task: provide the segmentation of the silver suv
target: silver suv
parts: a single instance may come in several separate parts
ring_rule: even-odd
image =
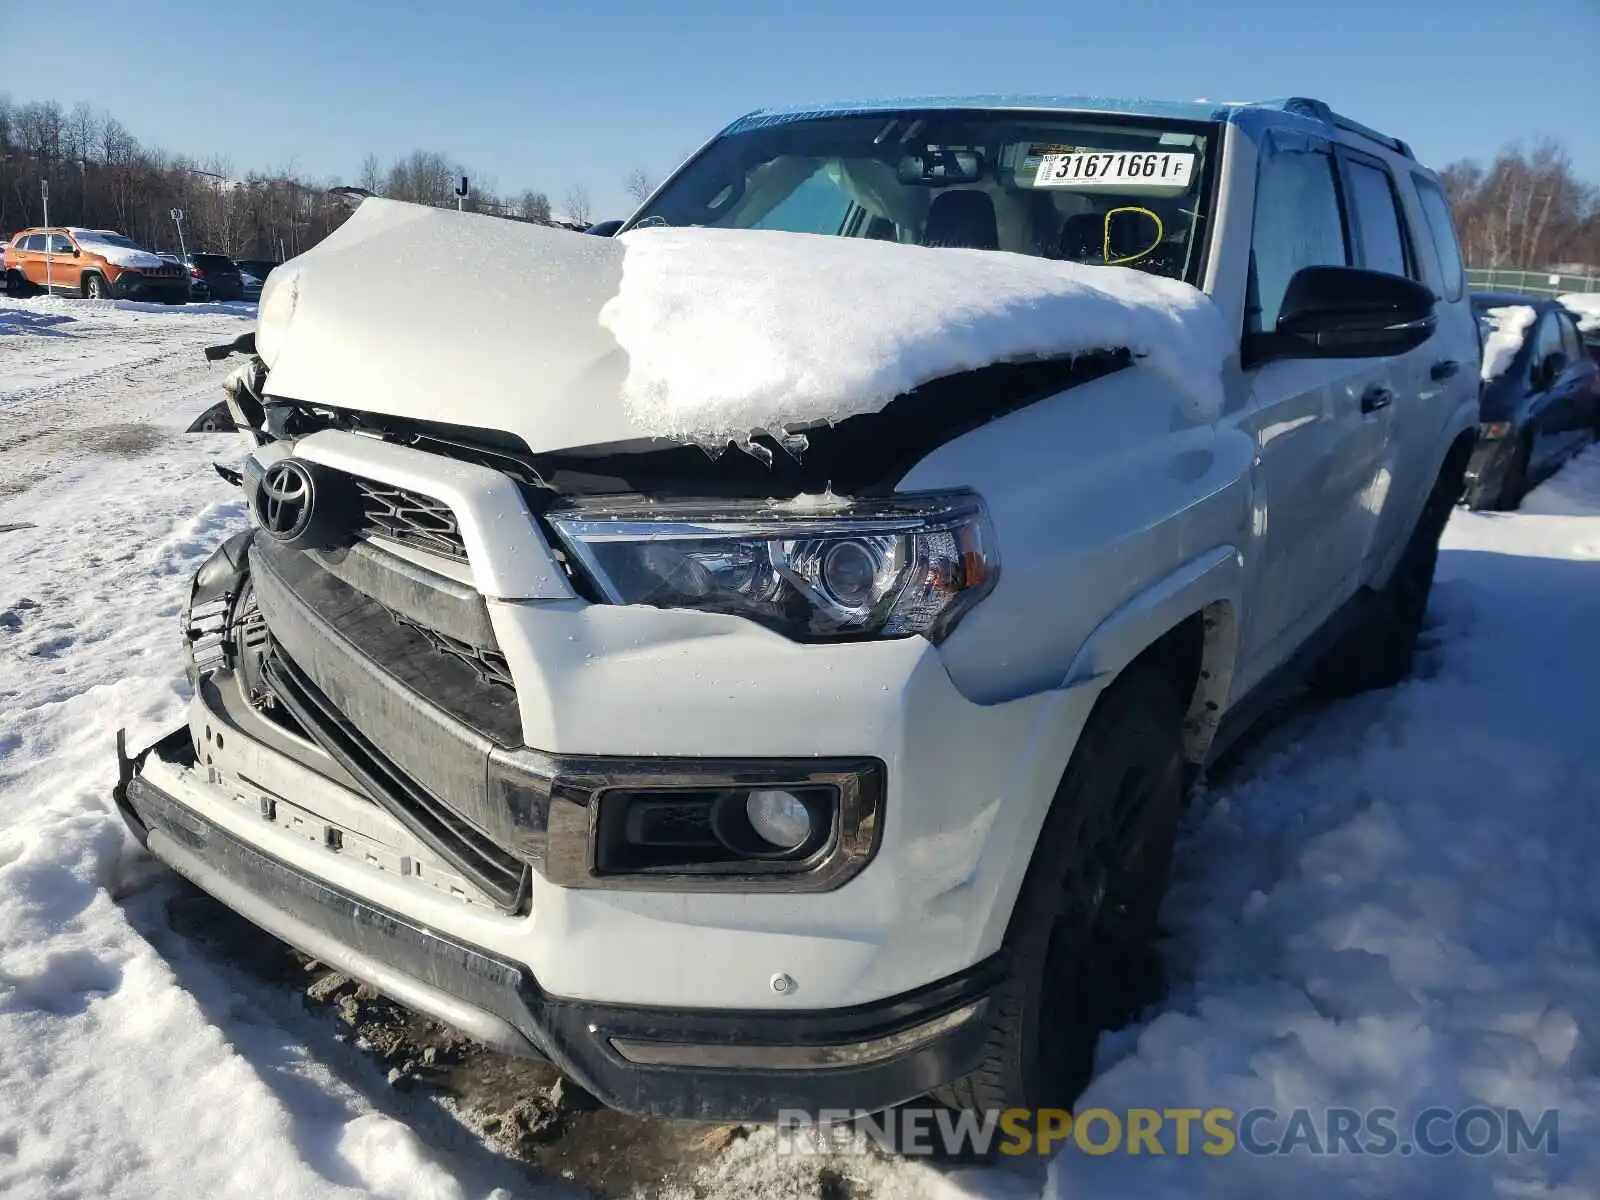
[[[1479,344],[1448,206],[1435,177],[1399,142],[1305,100],[1233,106],[980,98],[753,113],[708,143],[609,239],[371,199],[323,245],[273,271],[229,404],[253,445],[243,480],[255,521],[198,572],[187,616],[192,705],[186,727],[123,762],[117,804],[152,853],[285,941],[499,1048],[546,1056],[607,1103],[639,1112],[763,1120],[786,1108],[876,1110],[930,1091],[978,1109],[1062,1104],[1089,1078],[1096,1038],[1146,1001],[1174,832],[1187,784],[1284,686],[1304,680],[1331,694],[1396,683],[1407,672],[1433,577],[1437,543],[1476,437]],[[752,405],[739,380],[833,380],[870,343],[874,387],[750,424],[718,453],[716,411],[694,407],[693,369]],[[724,324],[652,343],[633,318],[715,304]],[[677,410],[636,375],[675,354],[692,381]],[[702,276],[653,270],[671,247]],[[445,263],[421,289],[406,286],[417,262]],[[770,301],[784,321],[739,322]]]

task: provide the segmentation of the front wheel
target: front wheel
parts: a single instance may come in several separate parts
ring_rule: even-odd
[[[1123,1025],[1158,993],[1160,977],[1154,943],[1182,798],[1181,740],[1182,702],[1174,685],[1154,667],[1135,667],[1104,694],[1085,728],[1040,832],[1006,935],[1007,975],[988,1000],[985,1057],[975,1071],[936,1092],[937,1100],[971,1111],[1069,1106],[1091,1079],[1099,1033]]]

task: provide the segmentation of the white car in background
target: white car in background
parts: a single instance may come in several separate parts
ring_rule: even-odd
[[[227,541],[194,579],[185,641],[195,693],[186,727],[122,760],[117,805],[154,854],[241,913],[317,958],[499,1048],[545,1056],[609,1105],[683,1117],[771,1121],[782,1108],[877,1110],[929,1092],[981,1110],[1066,1105],[1089,1078],[1098,1032],[1127,1020],[1153,989],[1153,941],[1186,782],[1297,679],[1333,694],[1393,683],[1406,674],[1478,422],[1479,343],[1448,208],[1437,180],[1404,146],[1308,100],[1246,105],[975,99],[752,114],[706,145],[612,238],[574,238],[533,226],[370,199],[324,243],[273,272],[229,403],[253,443],[243,477],[256,529]],[[445,245],[462,268],[407,288],[414,263]]]

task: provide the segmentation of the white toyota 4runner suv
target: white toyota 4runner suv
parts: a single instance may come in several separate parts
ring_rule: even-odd
[[[192,701],[186,726],[136,754],[119,741],[118,809],[155,856],[291,945],[498,1048],[545,1057],[608,1104],[637,1112],[768,1121],[784,1108],[876,1110],[933,1091],[961,1106],[1000,1108],[1069,1102],[1090,1076],[1098,1032],[1128,1020],[1151,995],[1159,910],[1185,787],[1288,682],[1337,693],[1397,682],[1407,671],[1430,589],[1438,542],[1476,436],[1479,343],[1446,198],[1406,146],[1305,99],[1231,106],[981,97],[752,114],[714,137],[609,239],[372,199],[322,245],[272,272],[228,404],[252,445],[241,476],[254,521],[198,571],[185,621]]]

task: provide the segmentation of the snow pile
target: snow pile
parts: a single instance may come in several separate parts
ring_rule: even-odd
[[[1164,918],[1176,933],[1169,958],[1178,985],[1158,1016],[1101,1044],[1103,1071],[1080,1103],[1102,1107],[1274,1109],[1282,1116],[1257,1128],[1260,1141],[1283,1138],[1290,1109],[1311,1108],[1320,1140],[1328,1106],[1396,1108],[1401,1141],[1411,1142],[1412,1122],[1426,1107],[1522,1109],[1531,1127],[1546,1109],[1558,1110],[1559,1152],[1428,1155],[1396,1150],[1384,1156],[1288,1154],[1147,1159],[1066,1152],[1054,1161],[1052,1197],[1296,1197],[1313,1200],[1359,1195],[1439,1198],[1600,1195],[1600,1086],[1594,1048],[1600,1025],[1600,782],[1594,771],[1594,679],[1600,648],[1593,598],[1600,587],[1600,450],[1592,449],[1544,487],[1513,518],[1457,512],[1445,536],[1417,679],[1292,719],[1193,804]]]
[[[1211,299],[1190,285],[1126,268],[1087,266],[1004,252],[918,247],[869,240],[764,231],[654,228],[626,233],[621,290],[599,314],[629,357],[623,400],[636,419],[667,436],[712,444],[877,411],[896,396],[933,379],[990,364],[1125,347],[1181,390],[1200,414],[1214,414],[1222,406],[1221,367],[1235,341]]]
[[[469,1142],[444,1159],[423,1138],[430,1122],[456,1127],[430,1107],[390,1096],[379,1072],[352,1049],[342,1062],[325,1024],[302,1014],[299,998],[252,986],[214,953],[168,928],[168,903],[192,893],[136,848],[109,805],[118,726],[138,745],[181,722],[185,696],[177,619],[192,572],[245,517],[239,493],[218,479],[210,460],[238,457],[234,437],[184,437],[179,430],[216,397],[223,371],[205,363],[199,347],[233,338],[246,326],[237,312],[228,317],[69,302],[0,300],[0,801],[0,1194],[11,1200],[223,1196],[439,1198],[529,1193],[517,1171]]]
[[[74,235],[80,244],[112,264],[120,267],[148,269],[168,265],[160,257],[146,250],[114,244],[106,240],[95,231],[75,230]]]
[[[1585,333],[1600,333],[1600,293],[1568,293],[1558,297],[1558,302],[1577,316],[1580,330]]]
[[[1523,344],[1524,335],[1537,318],[1536,310],[1529,306],[1515,305],[1486,309],[1479,316],[1485,335],[1480,377],[1485,381],[1495,380],[1506,372]]]

